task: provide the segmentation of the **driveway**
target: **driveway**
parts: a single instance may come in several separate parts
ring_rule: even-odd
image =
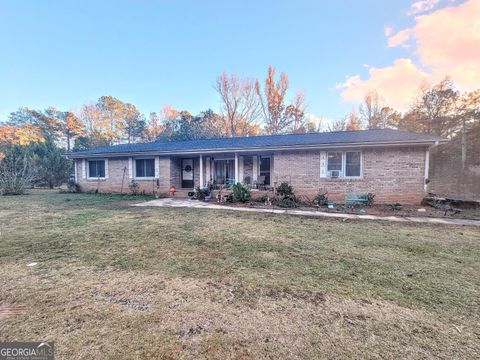
[[[135,204],[131,206],[146,207],[161,207],[184,208],[196,208],[253,212],[266,213],[285,214],[301,216],[318,217],[337,218],[359,220],[379,220],[397,222],[425,223],[434,224],[459,225],[476,226],[480,227],[480,221],[463,219],[440,218],[418,217],[406,217],[390,216],[382,217],[382,216],[351,214],[327,212],[289,209],[281,209],[277,208],[271,209],[259,208],[237,207],[223,205],[195,200],[174,198],[163,198]]]

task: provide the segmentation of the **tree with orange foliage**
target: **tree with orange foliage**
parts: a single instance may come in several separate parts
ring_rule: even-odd
[[[147,141],[154,141],[163,133],[164,129],[164,125],[163,125],[159,115],[155,112],[151,112],[149,116],[149,119],[144,128],[143,135],[143,139]]]
[[[80,136],[84,136],[86,132],[85,131],[85,126],[81,120],[74,113],[70,112],[66,112],[64,115],[64,121],[61,128],[66,137],[67,151],[70,151],[71,145],[71,141]]]
[[[289,86],[289,81],[287,73],[281,73],[278,82],[275,78],[276,69],[270,65],[265,82],[265,86],[263,91],[258,80],[255,85],[256,92],[259,99],[265,126],[265,130],[267,134],[279,134],[293,131],[297,131],[304,126],[305,114],[305,107],[303,94],[297,94],[292,104],[286,105],[286,97]]]
[[[348,116],[346,124],[346,130],[349,131],[353,131],[362,130],[362,123],[360,118],[355,110],[353,109]]]
[[[0,146],[4,146],[19,145],[23,146],[28,145],[35,142],[44,142],[44,138],[39,128],[32,125],[18,126],[7,125],[0,128]]]

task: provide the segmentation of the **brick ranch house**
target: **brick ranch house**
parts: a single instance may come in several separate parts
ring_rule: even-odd
[[[330,198],[341,203],[347,194],[358,194],[375,193],[377,203],[391,203],[418,204],[426,194],[429,162],[429,149],[446,139],[420,134],[410,133],[389,129],[356,131],[226,138],[201,140],[124,144],[70,153],[66,155],[75,161],[75,178],[82,191],[117,192],[129,193],[128,185],[134,181],[138,183],[141,190],[147,193],[168,193],[171,187],[175,187],[180,195],[196,187],[204,187],[210,184],[218,185],[245,182],[259,188],[274,187],[285,181],[294,187],[296,194],[314,196],[321,189],[327,190]]]

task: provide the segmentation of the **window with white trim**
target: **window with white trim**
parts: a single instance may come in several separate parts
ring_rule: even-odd
[[[328,172],[333,171],[342,171],[343,152],[328,152],[327,163],[327,168]]]
[[[136,159],[135,162],[135,173],[137,178],[141,178],[143,177],[147,178],[151,178],[155,177],[155,160],[153,159]]]
[[[89,160],[88,163],[88,177],[91,178],[105,178],[105,160]]]
[[[362,155],[361,151],[352,151],[340,152],[327,152],[327,177],[334,178],[358,178],[362,176],[362,168],[361,164],[362,160]]]
[[[361,175],[361,152],[355,151],[357,152],[346,152],[345,155],[345,177],[360,177]]]

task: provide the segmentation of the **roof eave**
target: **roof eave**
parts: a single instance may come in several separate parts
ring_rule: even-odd
[[[137,151],[127,152],[107,152],[90,154],[72,153],[64,155],[70,159],[94,158],[103,157],[125,157],[143,155],[177,155],[200,154],[226,153],[230,152],[245,153],[256,151],[267,151],[298,150],[304,150],[327,149],[335,148],[358,147],[378,147],[413,146],[429,146],[438,143],[444,143],[449,141],[446,139],[434,139],[430,140],[401,141],[363,142],[344,143],[326,144],[302,145],[275,146],[239,148],[211,148],[187,150],[167,150],[163,151],[159,150]]]

